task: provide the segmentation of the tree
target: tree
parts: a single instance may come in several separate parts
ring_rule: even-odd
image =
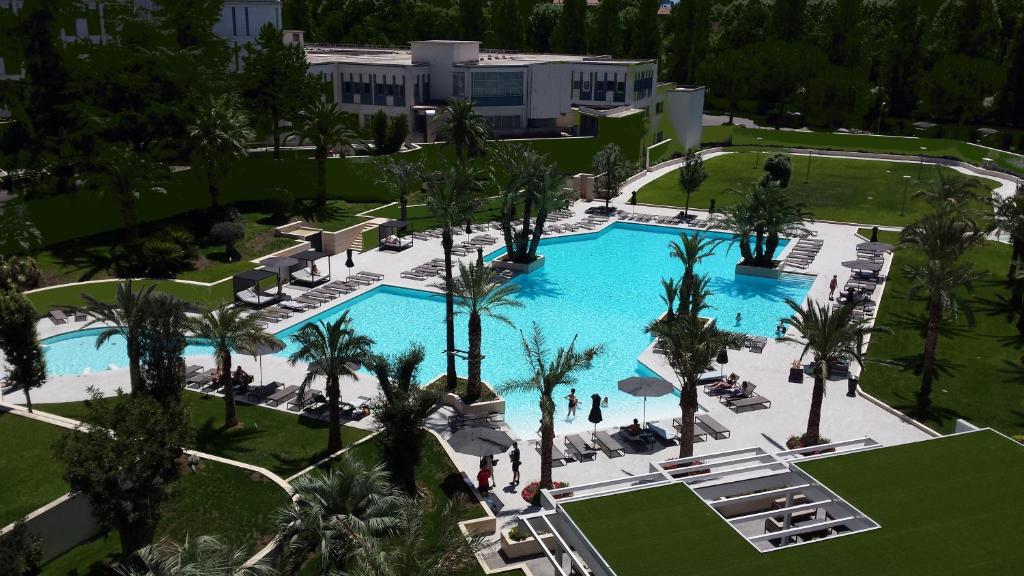
[[[261,345],[269,345],[276,342],[276,338],[264,332],[259,314],[249,314],[242,307],[228,306],[223,308],[203,310],[198,316],[190,318],[190,327],[194,337],[207,341],[214,349],[214,354],[221,375],[220,380],[225,408],[225,419],[224,428],[228,429],[238,425],[234,395],[234,385],[231,377],[232,353],[249,350]]]
[[[393,154],[399,152],[404,144],[409,132],[408,120],[406,114],[400,114],[391,118],[388,125],[388,129],[384,145],[384,152],[387,154]]]
[[[467,386],[464,401],[471,404],[479,398],[481,390],[482,334],[482,317],[488,317],[513,327],[511,320],[501,312],[501,308],[514,308],[523,307],[522,303],[514,298],[519,289],[518,285],[507,283],[501,283],[494,269],[489,266],[459,264],[459,276],[451,281],[440,285],[446,292],[451,292],[457,305],[468,317],[468,369]]]
[[[993,214],[990,225],[990,230],[1008,234],[1012,249],[1011,258],[1006,278],[1013,280],[1017,278],[1024,256],[1024,185],[1019,185],[1014,195],[1009,197],[993,196],[991,203],[993,207]]]
[[[368,132],[374,143],[374,154],[379,155],[384,154],[388,131],[388,116],[383,110],[379,110],[370,117]]]
[[[315,470],[292,481],[294,495],[290,504],[278,510],[275,516],[282,547],[284,561],[289,573],[295,573],[313,552],[317,575],[325,576],[345,564],[355,551],[369,539],[386,534],[396,526],[399,513],[405,501],[404,494],[391,484],[389,475],[381,465],[369,467],[353,456],[346,454],[334,462],[328,471]]]
[[[785,41],[797,41],[806,33],[805,23],[806,15],[806,0],[778,0],[772,5],[770,19],[770,32],[775,38]]]
[[[920,189],[914,193],[914,197],[923,201],[941,211],[947,209],[965,218],[969,218],[973,215],[972,203],[978,200],[978,193],[984,190],[978,179],[956,174],[947,177],[939,169],[936,169],[937,182],[931,186]]]
[[[25,203],[11,200],[0,205],[0,250],[2,254],[13,255],[29,255],[42,245],[42,236],[30,217]]]
[[[113,144],[100,148],[86,176],[87,182],[100,196],[110,194],[117,201],[129,244],[135,243],[138,239],[140,219],[138,212],[138,204],[141,197],[146,194],[167,192],[161,185],[169,178],[169,169],[146,152],[140,152],[123,145]]]
[[[414,344],[401,354],[393,357],[374,355],[368,361],[368,366],[376,376],[381,389],[381,395],[370,405],[376,420],[382,427],[381,440],[385,460],[394,482],[408,494],[415,495],[417,491],[416,480],[416,467],[420,462],[423,443],[422,425],[441,398],[439,393],[419,385],[418,380],[419,367],[425,357],[422,345]]]
[[[459,226],[466,214],[468,205],[472,202],[473,193],[477,187],[479,172],[458,162],[443,173],[435,175],[428,183],[426,190],[426,206],[431,215],[440,223],[442,230],[442,246],[445,263],[445,283],[452,283],[452,267],[453,229]],[[445,293],[446,312],[445,316],[446,324],[447,385],[453,389],[457,382],[457,375],[455,363],[454,299],[452,293]]]
[[[538,3],[533,5],[528,21],[527,41],[530,49],[535,52],[542,53],[548,53],[553,51],[555,47],[554,38],[559,25],[562,6],[546,3]]]
[[[319,99],[303,108],[299,113],[294,127],[295,131],[293,135],[297,137],[300,143],[308,141],[314,146],[317,169],[317,205],[323,207],[326,203],[326,162],[330,149],[335,146],[341,148],[347,145],[351,136],[350,123],[350,115],[339,110],[335,103]]]
[[[569,195],[563,190],[564,178],[560,170],[543,155],[528,147],[517,145],[504,145],[496,149],[497,160],[492,168],[492,180],[500,183],[499,195],[501,199],[501,225],[508,261],[518,263],[534,262],[548,213],[565,205]],[[518,217],[521,223],[518,228],[515,221]]]
[[[684,273],[678,284],[678,314],[686,313],[695,314],[699,313],[703,308],[704,301],[701,297],[700,277],[695,272],[696,266],[706,258],[711,256],[722,240],[700,235],[699,231],[692,234],[681,233],[678,241],[670,242],[670,252],[672,256],[681,262],[684,268]]]
[[[37,576],[40,572],[40,568],[42,557],[41,541],[39,537],[29,532],[23,520],[19,520],[14,523],[13,528],[0,536],[0,563],[11,576]]]
[[[460,164],[467,158],[475,158],[482,155],[487,144],[487,140],[492,137],[490,123],[486,118],[475,112],[473,104],[470,100],[452,98],[434,121],[438,123],[436,138],[454,145],[456,158]]]
[[[522,335],[522,344],[525,358],[532,372],[529,376],[508,381],[500,387],[501,393],[521,393],[538,394],[541,413],[540,429],[541,435],[541,470],[540,487],[550,489],[552,485],[552,451],[554,439],[554,420],[555,404],[553,393],[559,386],[574,386],[578,373],[591,368],[596,357],[603,353],[604,347],[600,345],[577,350],[575,344],[576,338],[565,348],[559,348],[552,358],[539,324],[533,323],[531,336]]]
[[[594,194],[597,198],[605,200],[605,209],[609,210],[610,200],[618,195],[623,184],[635,170],[635,165],[626,158],[617,144],[609,143],[600,149],[593,158],[592,169],[594,173]]]
[[[745,264],[760,267],[771,268],[775,266],[773,258],[782,236],[791,236],[806,230],[806,222],[810,220],[801,203],[793,203],[785,192],[775,184],[755,184],[743,189],[732,191],[739,195],[737,201],[723,211],[724,218],[723,227],[731,230],[738,243]],[[752,251],[749,242],[750,236],[754,236],[754,247]]]
[[[672,10],[669,19],[671,35],[668,43],[669,77],[681,83],[692,84],[697,82],[698,68],[706,59],[710,41],[711,27],[710,21],[711,5],[709,0],[698,0],[689,4],[685,10]],[[721,57],[720,53],[713,58],[716,60]],[[723,94],[728,94],[729,90],[722,90]],[[716,93],[722,89],[716,86]]]
[[[289,362],[293,365],[300,361],[308,363],[309,368],[300,388],[300,397],[307,387],[317,376],[325,378],[329,412],[329,424],[328,453],[333,454],[342,448],[342,440],[340,416],[341,388],[340,381],[341,376],[350,377],[355,375],[353,367],[363,364],[369,355],[373,340],[365,335],[358,334],[352,326],[347,310],[335,322],[322,321],[304,325],[291,338],[300,346],[289,358]]]
[[[660,55],[662,42],[661,31],[657,13],[660,6],[660,0],[637,0],[637,15],[630,29],[632,33],[632,39],[630,43],[630,55],[637,58],[658,59]]]
[[[728,105],[729,125],[733,122],[739,102],[749,94],[752,73],[751,65],[754,60],[752,49],[738,49],[718,53],[700,63],[696,64],[699,68],[698,77],[710,87],[715,96],[726,99]],[[680,13],[687,12],[680,9]]]
[[[764,160],[764,174],[762,182],[766,185],[774,184],[781,188],[787,188],[792,172],[792,168],[790,158],[787,154],[779,153],[774,153]]]
[[[596,54],[623,55],[623,29],[620,21],[623,8],[623,0],[603,0],[597,7],[594,20],[594,35],[590,44]]]
[[[139,334],[139,345],[143,370],[140,390],[164,405],[176,404],[180,398],[180,392],[185,381],[185,362],[183,355],[188,343],[186,336],[188,324],[184,303],[172,295],[154,292],[147,300]]]
[[[218,95],[209,98],[198,111],[193,123],[189,128],[189,136],[191,140],[192,169],[205,176],[211,203],[211,211],[217,216],[223,212],[220,203],[220,185],[231,163],[247,155],[246,145],[255,135],[249,127],[249,120],[243,112],[234,98],[228,95]]]
[[[459,30],[460,38],[464,40],[475,40],[482,41],[484,38],[484,12],[482,0],[458,0],[459,26]]]
[[[152,542],[163,502],[169,493],[167,486],[177,477],[178,467],[175,460],[190,441],[187,419],[181,407],[167,407],[146,396],[118,396],[116,403],[101,402],[98,394],[86,405],[89,412],[82,425],[62,435],[55,446],[57,457],[65,466],[64,478],[72,490],[88,496],[93,513],[100,522],[117,530],[120,536],[122,557],[127,557],[140,548]]]
[[[3,382],[15,391],[22,390],[25,396],[26,404],[29,412],[33,411],[30,390],[42,386],[46,381],[46,368],[45,359],[36,328],[37,314],[31,303],[22,295],[12,290],[0,290],[0,349],[9,368]]]
[[[261,560],[251,565],[247,564],[250,555],[245,548],[232,549],[225,543],[212,536],[204,536],[192,537],[187,534],[182,544],[165,538],[154,544],[141,548],[133,559],[115,570],[121,576],[274,576],[275,572],[267,562]]]
[[[142,339],[142,331],[146,323],[147,306],[152,296],[155,285],[146,286],[139,291],[135,291],[132,279],[127,279],[118,284],[113,303],[102,302],[87,293],[82,293],[81,297],[86,303],[85,312],[90,319],[85,328],[99,323],[105,328],[97,335],[96,344],[97,349],[113,337],[122,337],[125,341],[127,354],[129,361],[129,378],[132,395],[143,389],[141,365],[142,353],[141,343]]]
[[[236,247],[237,243],[244,239],[245,235],[245,228],[240,222],[227,221],[215,223],[211,229],[209,235],[209,240],[215,244],[222,244],[225,248],[225,253],[229,261],[239,259],[240,255]]]
[[[414,183],[418,181],[424,169],[423,160],[412,160],[387,157],[380,165],[380,175],[377,182],[398,195],[400,207],[400,220],[407,221],[408,217],[408,199]]]
[[[5,256],[0,253],[0,289],[17,291],[31,288],[38,284],[40,275],[38,264],[34,258],[27,256]]]
[[[561,52],[569,54],[587,54],[586,37],[586,0],[565,0],[562,5],[561,14],[554,34],[558,41],[556,47]]]
[[[692,151],[687,152],[679,169],[679,184],[682,191],[685,195],[684,217],[688,216],[688,210],[691,194],[697,190],[708,177],[703,165],[702,157],[699,153]]]
[[[274,158],[280,159],[281,124],[284,119],[295,117],[305,104],[315,98],[315,80],[309,75],[305,52],[300,44],[284,45],[282,32],[269,22],[260,29],[254,44],[249,46],[240,79],[242,96],[252,116],[259,124],[268,125],[273,138]],[[296,29],[308,29],[303,26]]]
[[[1024,16],[1019,16],[1014,35],[1014,39],[1008,52],[1006,66],[1006,77],[1002,88],[999,93],[999,103],[1002,116],[1004,120],[1018,127],[1024,126]]]
[[[838,366],[854,361],[863,367],[863,345],[865,336],[885,329],[867,326],[867,319],[854,317],[855,303],[849,302],[839,308],[833,308],[831,303],[817,303],[811,300],[805,309],[792,300],[787,299],[787,303],[794,312],[794,316],[783,320],[783,324],[795,328],[801,335],[802,339],[786,335],[783,340],[804,345],[801,360],[809,353],[813,356],[812,369],[814,384],[807,426],[801,444],[807,446],[819,443],[820,433],[821,407],[826,390],[826,382],[832,370]]]
[[[964,122],[975,118],[987,109],[992,107],[992,100],[998,87],[1002,85],[1003,72],[995,62],[978,58],[973,58],[959,54],[950,54],[941,59],[923,79],[923,97],[925,108],[935,116],[955,119],[957,123],[957,136],[961,134]]]
[[[525,44],[525,34],[524,17],[519,0],[493,0],[491,4],[491,27],[497,41],[497,47],[503,49],[517,51],[522,49]]]

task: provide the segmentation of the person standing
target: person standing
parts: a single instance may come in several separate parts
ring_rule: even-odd
[[[838,284],[837,275],[833,275],[829,285],[830,292],[829,293],[829,301],[834,301],[834,294],[837,288]]]
[[[486,496],[488,495],[492,484],[492,473],[485,463],[481,463],[480,469],[477,476],[478,485],[478,489],[481,495]]]
[[[511,483],[513,485],[518,485],[520,481],[520,474],[521,454],[516,442],[513,442],[511,451],[509,455],[513,477]]]
[[[576,408],[578,404],[578,399],[575,394],[575,388],[571,388],[570,392],[565,398],[568,402],[568,417],[571,418],[575,416]]]

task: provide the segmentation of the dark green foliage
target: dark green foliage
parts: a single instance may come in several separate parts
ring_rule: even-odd
[[[31,303],[19,293],[9,290],[0,290],[0,348],[9,367],[4,381],[5,385],[24,392],[28,410],[33,410],[29,390],[41,386],[46,380],[45,360],[36,329],[37,316]]]
[[[627,159],[622,153],[621,149],[616,144],[607,144],[594,156],[592,169],[594,176],[594,196],[605,201],[607,210],[611,199],[617,196],[622,185],[634,172],[636,167],[634,163]]]
[[[187,323],[184,304],[173,296],[156,292],[148,301],[140,337],[143,371],[142,386],[139,391],[152,397],[165,406],[173,406],[178,403],[185,378],[185,363],[183,354],[188,342],[186,337]]]
[[[707,174],[704,168],[702,156],[693,151],[687,152],[679,171],[679,185],[686,196],[686,201],[684,209],[684,215],[688,215],[688,209],[690,197],[701,185],[707,178]]]
[[[287,221],[288,215],[294,209],[295,203],[295,197],[287,188],[277,187],[269,196],[265,202],[266,209],[271,213],[275,222],[283,223]]]
[[[1024,127],[1024,15],[1020,15],[1015,30],[1013,43],[1007,57],[1006,74],[1006,81],[1000,93],[1000,102],[1001,110],[1007,121],[1018,127]]]
[[[657,59],[660,55],[662,38],[657,12],[660,6],[659,0],[638,0],[636,7],[637,13],[630,30],[632,37],[629,48],[629,55],[638,58]]]
[[[209,238],[212,243],[224,245],[227,254],[229,258],[237,257],[237,250],[234,246],[245,237],[245,230],[242,224],[235,222],[220,222],[213,225],[210,232]]]
[[[551,52],[555,46],[553,39],[560,20],[560,16],[562,11],[560,6],[544,2],[540,2],[534,5],[528,20],[527,42],[530,49],[535,52]]]
[[[190,269],[198,256],[198,248],[192,234],[187,231],[179,229],[168,229],[156,236],[143,241],[139,250],[139,255],[141,259],[135,264],[141,267],[141,274],[149,277],[162,278],[172,277],[180,272]]]
[[[556,41],[555,46],[559,52],[570,54],[587,54],[586,31],[586,0],[564,0],[561,12],[555,32]]]
[[[30,534],[23,521],[18,521],[10,532],[0,536],[0,564],[5,570],[4,574],[11,576],[35,576],[39,574],[42,554],[39,538]]]
[[[520,0],[492,0],[491,5],[491,27],[497,42],[496,47],[509,50],[522,50],[525,45],[525,25],[524,21],[527,15],[524,11]],[[614,3],[617,0],[610,0]]]
[[[460,38],[464,40],[475,40],[482,41],[484,37],[485,22],[483,4],[483,0],[458,0],[459,26],[459,30]]]
[[[710,18],[711,4],[710,0],[698,0],[688,4],[686,9],[672,11],[669,22],[671,33],[668,52],[669,61],[668,78],[681,83],[692,84],[697,82],[697,69],[705,59],[709,45],[711,31]],[[716,83],[713,89],[718,90],[723,89]],[[723,94],[728,94],[729,90],[723,90]]]
[[[383,110],[379,110],[371,116],[368,129],[370,137],[374,140],[375,154],[382,154],[386,144],[388,128],[388,116]]]
[[[390,118],[384,111],[378,111],[371,116],[369,130],[370,135],[374,142],[374,155],[389,155],[399,151],[408,135],[408,121],[405,114],[400,114]]]
[[[597,7],[593,23],[594,32],[591,43],[593,53],[616,56],[623,54],[623,29],[621,19],[621,12],[624,7],[624,0],[603,0]],[[689,13],[689,11],[680,11],[680,13]]]
[[[792,170],[791,161],[789,155],[782,153],[773,153],[764,160],[764,174],[762,181],[762,185],[775,184],[782,188],[787,188],[791,176]]]

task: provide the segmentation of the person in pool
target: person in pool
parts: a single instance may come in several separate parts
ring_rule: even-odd
[[[737,312],[735,319],[735,323],[736,325],[740,325],[742,321],[742,316],[740,312]]]

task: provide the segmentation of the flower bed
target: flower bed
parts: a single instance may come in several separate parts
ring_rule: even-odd
[[[819,436],[815,442],[810,442],[804,433],[803,435],[796,435],[789,437],[786,442],[787,449],[794,450],[818,445],[829,444],[831,441],[827,438]],[[829,448],[818,451],[803,452],[803,456],[810,456],[830,452],[834,452],[836,448]]]
[[[525,501],[534,506],[540,506],[540,496],[541,494],[539,481],[534,481],[527,485],[521,492],[521,496]],[[569,484],[562,482],[552,482],[553,488],[560,488],[567,487]],[[573,494],[569,493],[555,497],[557,499],[571,496]]]

